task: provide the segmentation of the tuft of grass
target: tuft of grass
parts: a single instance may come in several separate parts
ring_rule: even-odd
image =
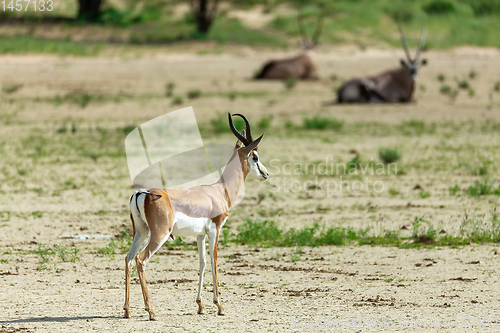
[[[380,148],[379,151],[379,156],[380,160],[386,164],[394,163],[395,162],[401,159],[401,154],[397,148]]]
[[[22,84],[18,84],[12,83],[14,84],[9,84],[2,86],[2,92],[6,94],[10,94],[14,93],[20,89],[23,85]]]
[[[428,198],[432,195],[428,192],[423,190],[420,191],[419,192],[419,197],[423,199]]]
[[[490,221],[487,220],[486,214],[478,214],[475,212],[471,214],[467,213],[465,214],[460,226],[460,233],[461,237],[469,242],[480,243],[494,242],[496,243],[500,242],[500,220],[497,212],[495,210],[491,215]]]
[[[273,116],[271,115],[269,116],[268,116],[261,118],[257,124],[257,126],[259,129],[260,130],[267,130],[271,127],[272,119],[273,121]]]
[[[303,120],[303,128],[313,130],[323,130],[330,129],[336,131],[340,131],[344,125],[344,121],[333,118],[326,117],[322,117],[318,115],[316,115],[310,118],[304,117]]]
[[[471,89],[471,86],[469,80],[467,78],[464,78],[460,79],[456,79],[457,86],[458,88],[463,90],[467,90]]]
[[[165,96],[169,98],[173,96],[174,91],[175,87],[175,83],[173,82],[167,82],[165,85]]]
[[[197,89],[193,89],[188,91],[186,96],[187,96],[188,99],[196,99],[200,97],[201,97],[202,93],[201,90]]]
[[[437,75],[436,79],[440,82],[442,83],[446,81],[446,76],[443,74],[441,73]]]
[[[390,187],[392,188],[389,188],[388,192],[391,196],[395,197],[395,196],[399,195],[399,191],[397,189]]]
[[[412,223],[412,230],[413,228],[412,237],[414,242],[421,243],[426,243],[428,244],[436,242],[437,232],[436,230],[430,222],[420,217],[415,217]]]
[[[58,261],[54,262],[56,254],[58,257],[60,262],[75,262],[80,259],[79,254],[80,249],[76,248],[70,249],[66,247],[57,244],[51,247],[40,243],[37,244],[37,249],[31,252],[36,254],[40,257],[39,270],[48,270],[50,269],[49,265],[52,261],[55,269]]]
[[[283,80],[283,84],[284,84],[286,90],[290,90],[294,88],[297,82],[297,78],[293,76],[289,76],[289,77]]]
[[[453,196],[457,195],[460,191],[460,187],[459,185],[455,185],[453,186],[448,188],[449,194]]]
[[[500,81],[498,81],[494,83],[493,91],[494,90],[496,92],[500,92]]]
[[[472,80],[476,78],[477,78],[478,74],[478,73],[475,69],[471,69],[468,74],[468,78]]]
[[[450,94],[452,90],[450,86],[448,85],[442,85],[440,88],[440,93],[444,95],[448,95]]]
[[[468,190],[467,188],[467,193],[471,196],[477,197],[485,195],[500,195],[500,185],[495,188],[495,182],[490,178],[486,176],[486,177],[481,178],[480,180],[476,180],[473,185],[469,186]]]
[[[178,95],[174,96],[173,96],[171,101],[171,105],[173,106],[180,105],[184,103],[184,100],[182,96]]]

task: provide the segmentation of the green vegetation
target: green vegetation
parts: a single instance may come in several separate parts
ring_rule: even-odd
[[[197,89],[191,89],[193,90],[189,90],[186,95],[188,99],[196,99],[201,97],[202,95],[202,94],[201,90]]]
[[[287,90],[290,90],[294,88],[297,82],[297,78],[291,76],[287,78],[282,82]]]
[[[400,151],[396,148],[380,148],[379,151],[379,157],[381,161],[387,164],[393,163],[396,162],[401,159],[401,155]]]
[[[102,48],[102,44],[98,43],[93,43],[75,42],[65,39],[57,40],[41,39],[31,35],[18,35],[14,36],[0,36],[0,54],[23,54],[27,53],[44,54],[55,54],[63,56],[69,55],[84,56],[95,56]]]
[[[51,247],[43,244],[39,243],[36,250],[31,251],[40,257],[39,270],[46,270],[50,269],[49,264],[53,264],[54,268],[57,269],[57,262],[75,262],[80,259],[79,254],[80,250],[76,247],[72,248],[68,248],[57,244]]]
[[[10,84],[2,86],[2,92],[6,94],[10,94],[14,93],[20,89],[23,85],[21,84]]]
[[[377,232],[369,228],[357,229],[335,226],[326,227],[317,222],[312,225],[298,229],[294,228],[286,229],[280,227],[272,220],[245,220],[237,229],[236,235],[227,231],[224,237],[225,242],[229,242],[264,247],[295,247],[299,249],[304,246],[313,246],[335,245],[339,246],[352,244],[363,245],[384,245],[397,246],[405,248],[426,245],[449,246],[463,245],[471,243],[500,243],[500,220],[497,213],[493,212],[488,220],[486,215],[466,214],[462,220],[458,235],[453,236],[439,233],[437,228],[428,220],[416,216],[412,222],[411,234],[405,236],[401,231],[382,229]]]
[[[51,53],[61,55],[94,56],[103,49],[102,35],[109,35],[108,39],[121,41],[125,44],[165,44],[183,41],[212,41],[219,45],[232,44],[283,48],[296,46],[299,37],[295,9],[282,14],[275,9],[282,3],[299,8],[305,16],[306,29],[311,34],[315,26],[317,15],[322,14],[326,16],[320,42],[326,44],[351,43],[363,48],[382,44],[400,47],[395,20],[402,22],[410,42],[419,36],[423,21],[427,24],[429,31],[427,48],[448,48],[460,45],[491,46],[500,46],[496,33],[500,28],[500,0],[416,0],[409,3],[405,0],[385,0],[377,1],[361,0],[353,1],[347,0],[329,1],[265,0],[232,3],[219,12],[208,33],[198,32],[196,20],[191,12],[180,15],[175,14],[178,1],[168,0],[163,2],[149,1],[142,3],[113,4],[107,3],[101,10],[100,18],[88,20],[83,16],[77,20],[65,19],[59,24],[64,28],[59,34],[45,34],[47,26],[54,26],[53,18],[74,16],[74,6],[64,6],[65,10],[58,10],[49,14],[36,12],[23,12],[23,16],[29,29],[12,36],[0,36],[0,53]],[[250,27],[240,20],[230,15],[232,10],[244,8],[251,9],[256,4],[263,5],[267,14],[274,14],[274,18],[266,25],[259,27]],[[92,32],[79,41],[73,41],[70,36],[76,35],[85,24],[92,24]],[[2,13],[1,16],[15,21],[13,16],[22,15]]]
[[[312,117],[303,117],[303,128],[310,130],[332,130],[337,131],[341,130],[344,125],[344,121],[333,118],[327,117],[323,117],[319,115],[316,115]]]

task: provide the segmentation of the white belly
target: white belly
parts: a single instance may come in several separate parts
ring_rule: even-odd
[[[179,212],[176,212],[174,218],[174,224],[172,234],[175,236],[191,236],[204,235],[208,234],[211,229],[215,226],[211,219],[207,218],[195,218],[191,217]]]

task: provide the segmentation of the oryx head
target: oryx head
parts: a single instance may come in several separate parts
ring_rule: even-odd
[[[427,64],[427,59],[420,59],[421,53],[424,47],[427,33],[427,30],[425,26],[423,27],[418,48],[414,59],[411,58],[408,46],[405,35],[400,23],[398,21],[398,26],[401,38],[402,45],[406,55],[406,61],[403,59],[401,59],[401,65],[408,68],[410,77],[412,81],[417,81],[418,77],[418,71],[419,67]]]
[[[301,48],[306,51],[315,49],[314,48],[318,45],[318,41],[322,31],[322,28],[324,15],[319,14],[318,18],[315,31],[313,35],[312,40],[309,37],[306,32],[302,21],[303,15],[299,13],[297,18],[299,31],[301,38]]]
[[[231,114],[228,112],[229,127],[238,140],[235,147],[236,148],[242,164],[242,168],[247,171],[250,177],[263,181],[269,178],[269,174],[265,166],[261,162],[257,152],[258,146],[262,139],[264,134],[255,140],[253,140],[251,133],[251,128],[248,119],[244,116],[240,114],[235,114],[232,116],[238,116],[242,118],[246,125],[246,129],[241,133],[235,128]]]

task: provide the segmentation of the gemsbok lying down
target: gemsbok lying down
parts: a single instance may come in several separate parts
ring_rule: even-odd
[[[389,70],[378,75],[364,78],[356,78],[346,82],[339,88],[337,98],[337,103],[398,103],[396,102],[407,103],[412,102],[412,98],[418,76],[418,71],[419,67],[428,64],[426,59],[420,60],[421,53],[424,47],[427,33],[425,26],[422,31],[418,48],[414,59],[411,58],[405,35],[401,26],[398,25],[402,43],[406,56],[406,61],[401,58],[401,67],[397,69]]]
[[[206,254],[205,240],[208,235],[210,249],[213,283],[213,302],[218,308],[218,315],[225,315],[225,310],[220,301],[218,286],[217,269],[217,244],[221,229],[228,218],[229,210],[235,202],[247,176],[251,176],[263,181],[269,178],[268,172],[260,160],[257,152],[257,148],[264,135],[253,141],[249,122],[243,115],[237,114],[232,115],[242,117],[246,124],[246,130],[241,133],[234,126],[231,114],[228,114],[229,122],[229,127],[238,140],[234,149],[233,154],[225,168],[219,181],[211,185],[195,186],[188,190],[160,189],[138,190],[132,196],[130,202],[130,214],[134,232],[134,236],[130,251],[126,257],[125,276],[125,301],[124,310],[126,319],[131,316],[129,299],[130,291],[130,274],[134,258],[137,265],[137,270],[144,299],[145,309],[149,314],[149,320],[156,320],[156,315],[152,308],[147,288],[144,267],[153,254],[172,236],[197,236],[200,270],[197,299],[198,313],[202,314],[205,310],[201,297]]]
[[[305,31],[303,24],[301,14],[298,17],[298,26],[302,41],[301,46],[303,50],[301,54],[291,58],[271,60],[266,63],[254,78],[257,79],[284,80],[291,77],[293,78],[306,80],[307,79],[316,79],[318,78],[316,65],[314,59],[314,50],[318,44],[318,40],[322,30],[323,17],[321,14],[318,18],[315,31],[311,41]]]

